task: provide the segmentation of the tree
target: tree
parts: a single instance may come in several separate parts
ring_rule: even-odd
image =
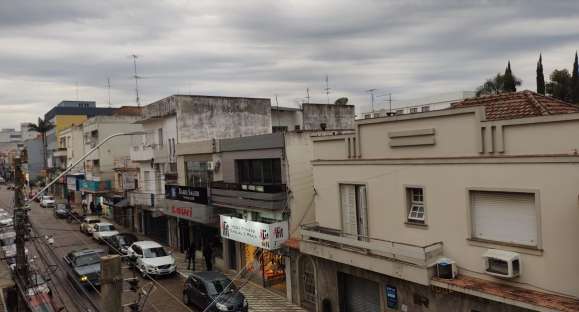
[[[30,130],[34,131],[41,134],[42,143],[43,151],[43,170],[47,170],[48,166],[47,161],[47,132],[54,128],[53,124],[47,121],[40,118],[38,118],[38,122],[37,124],[31,123],[29,126]]]
[[[516,92],[516,81],[513,75],[511,70],[510,61],[509,61],[507,66],[505,70],[503,86],[503,92]]]
[[[537,63],[536,75],[537,93],[545,95],[545,84],[543,70],[542,60],[542,56],[541,53],[539,59]]]
[[[572,83],[572,79],[571,75],[567,69],[558,70],[556,68],[550,75],[550,82],[546,84],[546,90],[547,94],[555,98],[565,101],[570,102],[571,100]]]
[[[578,56],[576,51],[574,62],[571,80],[571,102],[577,104],[579,104],[579,71]]]
[[[503,92],[507,92],[504,87],[505,78],[503,74],[497,73],[495,77],[487,79],[484,84],[478,87],[476,91],[476,96],[479,97],[485,95],[493,95],[498,94]],[[513,77],[516,86],[521,86],[522,81],[514,76]]]

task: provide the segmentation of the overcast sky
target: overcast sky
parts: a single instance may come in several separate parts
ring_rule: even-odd
[[[61,100],[74,99],[95,100],[99,106],[107,106],[107,76],[111,79],[112,106],[135,105],[135,95],[131,54],[139,54],[138,67],[143,105],[175,93],[258,97],[279,98],[279,106],[294,106],[305,97],[308,87],[313,101],[326,102],[324,75],[329,75],[330,101],[346,95],[360,112],[368,110],[369,96],[365,90],[376,88],[378,95],[391,92],[396,107],[398,100],[419,98],[436,94],[475,89],[484,79],[502,71],[510,58],[514,74],[523,79],[523,89],[535,89],[535,68],[538,55],[541,51],[546,75],[555,68],[571,68],[574,51],[579,48],[579,1],[364,1],[360,0],[340,1],[217,1],[69,0],[0,0],[0,127],[15,127],[22,121],[34,121]],[[377,106],[383,105],[384,97],[377,97]]]

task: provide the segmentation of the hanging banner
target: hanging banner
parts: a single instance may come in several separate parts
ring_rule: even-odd
[[[247,221],[243,219],[228,216],[220,215],[220,226],[221,236],[224,238],[248,244],[265,249],[270,250],[278,249],[288,238],[288,221],[283,221],[269,224],[265,223],[251,221]]]

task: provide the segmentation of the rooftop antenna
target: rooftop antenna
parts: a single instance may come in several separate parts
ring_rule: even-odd
[[[392,112],[392,99],[391,94],[389,91],[388,96],[389,108],[389,112]]]
[[[108,107],[110,108],[112,107],[111,100],[111,90],[110,77],[108,77],[107,80],[107,85],[108,101]]]
[[[279,109],[278,97],[279,96],[275,95],[276,107],[278,108],[276,109],[278,116],[277,121],[278,127],[280,126],[280,122]]]
[[[139,56],[135,54],[132,54],[131,57],[133,58],[134,72],[133,78],[135,79],[135,83],[136,99],[136,103],[139,108],[140,106],[140,102],[139,89],[138,80],[142,78],[137,74],[137,59]]]
[[[371,89],[366,90],[366,92],[369,92],[371,96],[371,104],[372,112],[374,112],[374,99],[375,101],[374,92],[378,89],[373,88]]]
[[[310,95],[310,91],[309,93],[310,89],[308,87],[306,90],[307,97],[306,95],[307,104],[310,104],[310,97],[311,99]]]
[[[331,88],[329,88],[329,78],[327,74],[325,77],[326,88],[324,89],[327,97],[327,103],[328,105],[330,101],[329,100],[329,96]]]

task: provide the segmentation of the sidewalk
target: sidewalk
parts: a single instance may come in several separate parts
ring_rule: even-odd
[[[249,312],[264,312],[271,311],[275,312],[290,311],[296,311],[307,312],[303,308],[288,302],[286,298],[260,286],[250,281],[240,290],[245,296],[249,304]],[[176,260],[177,272],[184,278],[188,277],[193,272],[187,269],[187,261],[184,254],[167,246],[164,246],[171,251]],[[197,271],[205,270],[205,264],[202,257],[197,256],[195,267]],[[133,232],[128,229],[115,223],[114,221],[103,216],[100,217],[114,224],[120,232]],[[223,273],[232,279],[234,276],[232,273],[225,272]],[[147,238],[144,235],[137,233],[133,233],[138,237]]]

